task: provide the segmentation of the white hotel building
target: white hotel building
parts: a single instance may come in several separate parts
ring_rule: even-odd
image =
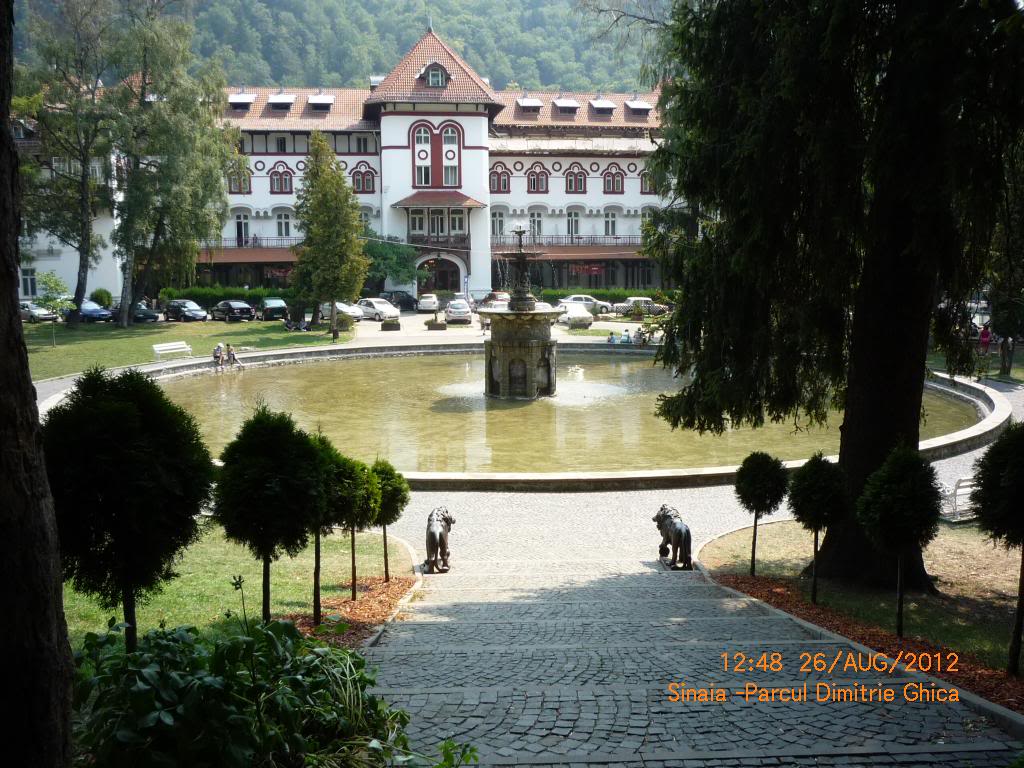
[[[482,292],[502,287],[501,254],[515,249],[514,227],[526,228],[528,249],[544,253],[534,266],[534,282],[546,287],[647,288],[662,286],[658,266],[638,254],[643,216],[665,203],[648,184],[644,166],[659,129],[656,91],[634,94],[543,93],[495,90],[432,31],[428,31],[388,75],[372,78],[368,89],[230,87],[224,121],[242,131],[241,149],[249,161],[249,177],[229,180],[230,213],[220,239],[203,244],[197,269],[200,281],[234,285],[284,285],[296,259],[290,247],[301,241],[295,218],[296,193],[301,182],[312,131],[326,134],[357,195],[364,218],[377,233],[398,238],[418,247],[417,261],[431,276],[418,286],[401,286],[411,291],[442,290]],[[117,292],[118,284],[105,285],[91,276],[89,290],[101,286]]]

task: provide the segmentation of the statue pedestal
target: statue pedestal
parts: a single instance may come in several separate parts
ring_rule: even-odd
[[[556,394],[556,341],[552,340],[550,332],[551,322],[561,313],[552,311],[493,311],[481,310],[489,318],[491,326],[491,338],[485,342],[485,393],[489,396],[507,399],[533,399]]]

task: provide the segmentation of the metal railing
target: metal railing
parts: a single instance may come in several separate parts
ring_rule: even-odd
[[[642,235],[609,236],[599,235],[526,235],[523,239],[523,245],[540,246],[638,246],[642,244]],[[491,246],[518,246],[518,238],[514,235],[491,235]]]
[[[267,237],[254,235],[247,237],[213,239],[201,241],[200,245],[202,249],[209,250],[240,248],[289,248],[302,243],[303,237]]]
[[[409,233],[407,236],[407,241],[412,244],[419,245],[425,245],[437,247],[469,250],[471,247],[469,234],[459,234],[435,235],[419,233]]]

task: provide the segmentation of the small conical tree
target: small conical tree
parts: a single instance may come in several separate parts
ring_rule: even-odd
[[[379,513],[381,502],[381,492],[378,480],[367,464],[346,458],[344,465],[339,469],[341,477],[339,481],[347,500],[337,516],[338,523],[350,530],[351,556],[351,597],[354,602],[357,598],[356,532],[364,530],[374,524]]]
[[[787,477],[785,467],[779,459],[763,452],[755,451],[746,457],[736,473],[735,491],[740,504],[755,516],[752,537],[750,576],[755,576],[757,533],[758,521],[760,517],[773,514],[785,498],[787,486]]]
[[[839,465],[828,461],[819,451],[811,457],[804,465],[793,472],[790,478],[788,491],[789,507],[795,519],[806,529],[813,531],[813,546],[811,602],[817,604],[817,567],[819,535],[822,529],[827,528],[833,520],[840,519],[847,513],[848,497],[845,475]]]
[[[390,581],[388,556],[387,527],[397,522],[411,498],[410,490],[407,480],[390,463],[382,459],[377,459],[370,469],[379,481],[381,496],[380,508],[376,523],[382,527],[385,582]]]
[[[1021,548],[1024,543],[1024,423],[1017,423],[1008,427],[975,464],[975,488],[970,497],[976,512],[980,528],[1008,548]],[[1024,625],[1024,549],[1023,547],[1017,602],[1009,651],[1007,671],[1015,676],[1019,673],[1022,633]]]
[[[98,367],[81,374],[67,400],[49,411],[42,429],[47,471],[53,496],[64,574],[80,591],[95,596],[104,608],[123,607],[126,650],[135,651],[137,640],[136,603],[176,575],[173,568],[182,551],[199,536],[198,514],[208,501],[215,468],[194,418],[168,398],[161,387],[145,374],[133,369],[111,376]],[[88,438],[88,447],[83,450],[82,437]]]
[[[868,478],[861,496],[857,502],[857,520],[878,549],[897,557],[897,604],[896,635],[903,638],[904,579],[903,574],[905,555],[911,550],[925,547],[937,534],[941,508],[941,497],[933,467],[921,457],[916,448],[896,447],[889,455],[884,463]]]
[[[295,557],[308,543],[309,532],[321,502],[320,473],[320,453],[308,434],[299,429],[289,414],[273,412],[262,402],[243,424],[237,436],[224,450],[221,457],[223,463],[215,493],[215,516],[224,528],[227,537],[246,546],[263,563],[262,620],[270,622],[270,564],[284,553]]]

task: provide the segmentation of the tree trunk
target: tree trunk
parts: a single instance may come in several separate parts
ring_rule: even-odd
[[[337,320],[337,302],[332,299],[331,304],[330,323],[332,338],[332,342],[337,342],[339,335]]]
[[[1021,567],[1018,588],[1018,598],[1010,644],[1007,670],[1009,674],[1018,675],[1021,648],[1022,628],[1024,628],[1024,548],[1021,550]]]
[[[18,235],[20,228],[17,160],[10,131],[0,129],[0,500],[0,596],[7,620],[0,636],[0,656],[11,661],[5,674],[4,723],[8,735],[6,750],[13,755],[21,755],[17,762],[39,768],[64,768],[71,760],[70,698],[72,666],[62,602],[62,583],[57,528],[45,468],[34,389],[29,376],[28,360],[18,310]],[[13,70],[13,1],[0,0],[0,125],[8,126]]]
[[[350,528],[351,540],[351,598],[354,602],[357,598],[356,581],[357,577],[356,566],[356,543],[355,536],[356,532],[354,527]]]
[[[138,634],[136,610],[136,596],[134,590],[125,587],[122,591],[122,599],[124,622],[126,625],[124,635],[126,652],[130,653],[137,650]]]
[[[387,584],[390,581],[388,555],[388,549],[386,525],[382,526],[384,562],[384,579]]]
[[[898,638],[902,639],[904,635],[904,624],[903,620],[904,606],[904,592],[905,588],[904,579],[904,555],[901,553],[897,558],[897,611],[896,634]]]
[[[318,526],[314,533],[314,564],[313,587],[313,622],[314,626],[319,626],[322,622],[320,583],[321,563],[321,534]]]
[[[816,527],[814,530],[813,553],[812,566],[812,583],[811,598],[812,604],[817,604],[817,585],[818,587],[817,576],[818,546],[819,542],[819,531]]]
[[[271,561],[270,557],[263,557],[262,585],[262,620],[265,625],[271,621],[270,603],[270,569]]]
[[[81,318],[80,310],[82,303],[85,299],[92,249],[93,223],[92,219],[91,192],[89,172],[91,158],[85,158],[82,167],[79,183],[79,228],[78,245],[79,261],[74,296],[73,300],[75,305],[74,309],[67,315],[67,321],[73,324],[80,322]]]
[[[756,548],[758,515],[754,514],[754,521],[752,537],[750,572],[751,577],[755,577]]]

